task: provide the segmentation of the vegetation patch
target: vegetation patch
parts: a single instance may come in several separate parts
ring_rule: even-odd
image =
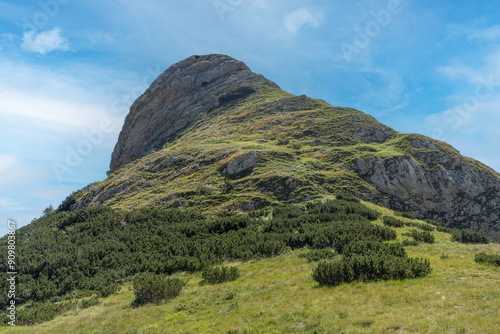
[[[490,264],[497,266],[500,266],[500,254],[487,254],[483,252],[480,253],[475,255],[475,262],[479,263],[483,263]]]
[[[486,244],[490,243],[489,242],[488,238],[483,234],[481,232],[469,230],[460,230],[456,231],[453,231],[451,239],[453,241],[464,243]]]
[[[224,266],[209,267],[205,268],[202,272],[202,276],[203,280],[199,284],[218,284],[222,283],[236,280],[240,277],[240,273],[238,268],[233,266],[229,267]]]
[[[177,297],[186,283],[178,278],[165,277],[164,275],[157,275],[150,273],[143,273],[134,279],[133,286],[135,298],[133,305],[137,306],[149,303],[158,303],[166,299],[171,299]]]

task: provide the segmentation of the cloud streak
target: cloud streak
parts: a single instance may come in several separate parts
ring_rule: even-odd
[[[28,31],[23,34],[23,41],[20,48],[26,51],[37,53],[43,55],[57,50],[64,51],[70,50],[69,48],[67,40],[61,36],[61,31],[60,27],[56,27],[53,29],[48,31],[37,33],[34,31]]]
[[[285,29],[291,34],[294,35],[298,33],[300,29],[307,25],[315,28],[319,27],[320,20],[317,14],[306,8],[300,8],[292,12],[286,13],[283,20]]]

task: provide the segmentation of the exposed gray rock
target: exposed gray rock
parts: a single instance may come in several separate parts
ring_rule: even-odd
[[[259,155],[254,151],[250,151],[230,161],[226,166],[223,171],[223,173],[229,176],[232,176],[239,173],[252,168],[256,166],[259,160]]]
[[[422,163],[409,156],[397,156],[384,159],[379,158],[363,159],[356,159],[351,167],[378,190],[382,195],[379,201],[383,205],[410,212],[417,217],[433,219],[452,227],[472,228],[483,232],[495,240],[500,240],[500,221],[498,217],[500,210],[500,178],[496,175],[471,166],[464,163],[462,168],[444,168],[450,162],[446,159],[442,161],[435,161],[436,167],[431,169],[423,167]],[[435,144],[425,143],[426,148],[430,148]]]
[[[258,94],[260,84],[280,88],[275,84],[262,76],[252,72],[244,63],[224,55],[206,55],[204,56],[192,56],[172,66],[159,76],[144,93],[134,102],[127,117],[112,155],[110,170],[112,172],[139,158],[146,156],[154,150],[159,148],[192,122],[201,114],[225,104],[252,94]]]

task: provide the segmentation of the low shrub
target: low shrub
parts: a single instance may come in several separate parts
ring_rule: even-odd
[[[134,305],[140,305],[148,303],[157,303],[165,299],[172,299],[179,295],[185,283],[178,278],[165,277],[164,275],[157,275],[150,273],[144,273],[134,278],[133,287],[135,298]]]
[[[428,220],[424,220],[430,225],[431,225],[435,226],[436,230],[440,232],[451,233],[449,234],[453,233],[454,230],[451,228],[446,227],[441,224],[438,222],[432,220],[426,219]]]
[[[203,280],[202,280],[201,284],[217,284],[225,282],[232,281],[236,280],[240,275],[239,269],[233,266],[229,267],[225,267],[223,266],[219,267],[215,266],[216,267],[208,267],[203,270],[202,275]]]
[[[407,226],[414,227],[418,229],[424,230],[427,231],[434,231],[435,229],[435,227],[431,225],[427,224],[424,224],[416,222],[405,222],[404,224]]]
[[[487,254],[483,252],[480,253],[475,255],[475,262],[479,263],[483,263],[490,264],[497,266],[500,266],[500,254]]]
[[[335,255],[331,250],[327,249],[323,249],[319,250],[310,250],[309,252],[305,253],[299,255],[299,257],[305,258],[310,262],[318,261],[321,260],[325,259],[329,259],[335,256]]]
[[[360,203],[360,199],[354,196],[354,195],[343,193],[341,193],[336,195],[337,200],[341,200],[345,201],[352,202]]]
[[[403,257],[390,257],[371,255],[353,255],[355,256],[344,257],[340,260],[334,261],[321,261],[312,273],[313,279],[321,285],[334,286],[345,282],[348,283],[357,280],[364,281],[381,279],[385,280],[392,279],[400,279],[422,277],[427,276],[431,271],[429,259],[422,259]]]
[[[24,307],[16,309],[15,320],[15,324],[23,326],[26,325],[32,325],[37,324],[51,320],[60,314],[77,307],[77,303],[73,301],[69,302],[62,302],[54,303],[50,302],[38,303],[34,303],[31,305],[27,305]],[[6,324],[13,319],[11,319],[8,316],[7,311],[1,315],[1,323]]]
[[[463,229],[465,230],[459,230],[453,231],[451,239],[453,241],[464,243],[465,243],[488,244],[489,242],[488,238],[483,234],[481,232],[469,230]]]
[[[109,285],[105,285],[101,286],[96,289],[97,295],[102,298],[104,298],[116,293],[120,290],[120,286],[117,284],[111,284]]]
[[[402,245],[405,246],[415,246],[419,245],[419,242],[418,241],[413,239],[413,240],[406,239],[402,241]]]
[[[80,306],[82,309],[87,308],[99,304],[99,301],[97,297],[93,297],[89,299],[85,299],[81,301]]]
[[[368,254],[378,256],[385,256],[406,257],[407,255],[406,251],[401,243],[391,243],[391,244],[378,241],[369,240],[367,241],[357,241],[349,243],[343,250],[344,257],[348,256],[361,255],[366,255]]]
[[[435,239],[434,235],[429,231],[423,231],[421,232],[415,229],[407,233],[404,233],[403,235],[412,237],[415,241],[418,241],[428,243],[434,243]]]
[[[279,138],[277,141],[277,145],[288,145],[290,141],[290,139],[288,138]]]
[[[406,212],[395,212],[395,215],[411,219],[415,219],[414,215],[410,213]]]
[[[394,227],[404,227],[404,222],[391,216],[383,216],[382,219],[384,225]]]

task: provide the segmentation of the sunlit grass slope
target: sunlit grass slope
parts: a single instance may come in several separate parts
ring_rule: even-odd
[[[499,333],[500,323],[500,267],[474,263],[474,255],[480,252],[500,253],[500,244],[474,245],[459,244],[450,240],[450,233],[432,232],[436,239],[435,243],[406,247],[409,256],[429,258],[434,271],[425,278],[402,280],[344,284],[334,287],[321,287],[311,278],[311,273],[316,264],[298,256],[307,249],[299,249],[280,256],[254,261],[228,263],[239,268],[242,276],[235,281],[216,285],[200,285],[201,273],[176,275],[189,281],[178,297],[158,305],[152,304],[136,308],[131,306],[134,296],[130,282],[124,285],[118,294],[102,299],[100,304],[89,308],[72,310],[44,324],[28,327],[0,328],[0,333],[316,333]],[[409,232],[410,228],[396,228],[399,241],[407,238],[401,233]],[[375,207],[385,214],[393,214],[388,209]]]

